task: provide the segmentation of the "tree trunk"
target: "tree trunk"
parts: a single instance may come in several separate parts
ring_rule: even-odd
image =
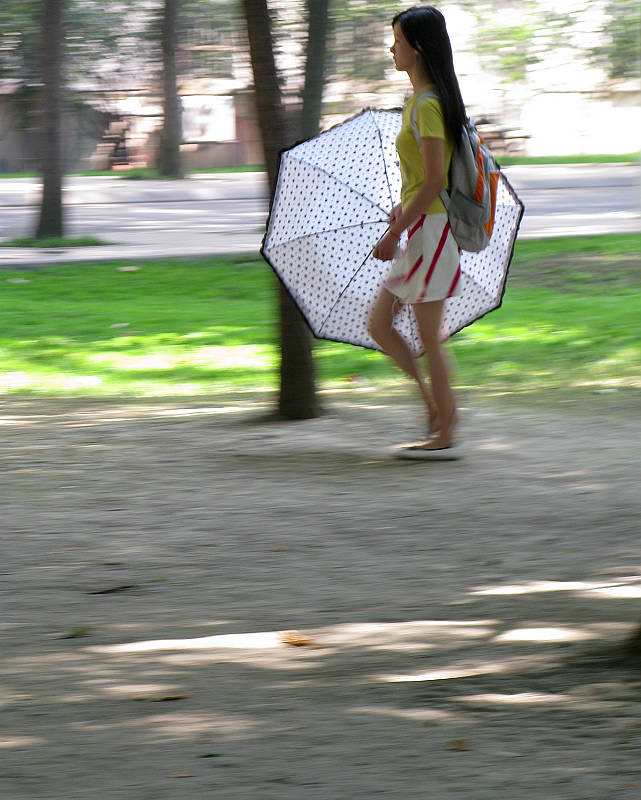
[[[62,147],[62,116],[64,25],[63,21],[65,0],[44,0],[40,42],[43,83],[42,98],[41,153],[41,170],[43,187],[39,219],[36,231],[36,238],[61,237],[64,233],[62,194],[63,164]]]
[[[161,41],[163,64],[164,117],[159,146],[158,167],[161,174],[168,177],[180,178],[184,176],[181,163],[180,150],[182,139],[182,129],[181,102],[178,94],[176,62],[178,7],[180,0],[164,0],[164,8],[161,33]]]
[[[307,0],[308,12],[308,36],[306,52],[306,58],[305,81],[303,91],[302,128],[302,138],[307,139],[317,135],[319,131],[324,85],[330,0]]]
[[[284,115],[275,63],[270,23],[266,0],[242,0],[247,27],[254,80],[254,86],[258,118],[272,198],[276,184],[280,153],[288,145]],[[318,416],[319,408],[316,395],[310,333],[305,321],[282,284],[279,288],[281,366],[280,370],[279,415],[287,419],[302,419]]]

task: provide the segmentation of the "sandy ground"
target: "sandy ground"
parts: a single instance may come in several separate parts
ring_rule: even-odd
[[[639,800],[641,788],[641,673],[606,665],[596,654],[626,637],[641,616],[641,421],[466,406],[462,412],[463,459],[438,463],[399,462],[388,457],[387,446],[418,436],[414,408],[402,398],[384,400],[356,392],[334,399],[331,414],[310,422],[263,424],[255,406],[206,402],[5,402],[0,415],[2,463],[2,710],[0,796],[5,800],[28,798],[129,800],[413,798],[483,800]]]

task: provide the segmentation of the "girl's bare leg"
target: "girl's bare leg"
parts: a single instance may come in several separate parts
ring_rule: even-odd
[[[428,385],[420,369],[419,363],[414,357],[406,341],[393,327],[395,296],[385,289],[382,289],[370,315],[368,328],[371,336],[387,355],[408,375],[415,380],[428,411],[431,432],[437,431],[437,409]]]
[[[434,401],[436,405],[440,422],[438,433],[426,445],[426,449],[438,449],[450,447],[453,443],[453,434],[456,418],[455,398],[451,386],[447,361],[439,336],[444,300],[440,300],[413,305],[425,351]]]

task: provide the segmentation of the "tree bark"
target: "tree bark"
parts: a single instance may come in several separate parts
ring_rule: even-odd
[[[176,65],[178,8],[180,0],[164,0],[164,8],[161,32],[161,42],[163,65],[163,90],[164,100],[163,105],[164,115],[163,126],[160,138],[158,160],[158,167],[161,174],[168,177],[177,178],[184,177],[181,161],[180,148],[182,141],[182,116],[181,103],[177,86],[177,72]]]
[[[249,41],[258,118],[272,198],[276,184],[281,151],[288,146],[285,120],[274,56],[270,21],[266,0],[242,0]],[[278,410],[280,416],[286,419],[303,419],[317,416],[320,412],[316,392],[310,333],[305,321],[282,284],[279,288],[280,330],[280,348],[281,356]]]
[[[62,193],[63,168],[62,137],[63,54],[64,50],[64,10],[65,0],[44,0],[40,43],[43,84],[42,97],[41,155],[41,170],[43,187],[38,225],[36,231],[36,238],[61,237],[64,233]]]
[[[330,0],[307,0],[308,12],[308,37],[307,41],[305,79],[303,91],[302,123],[301,128],[303,138],[307,139],[317,135],[319,131],[324,85]]]

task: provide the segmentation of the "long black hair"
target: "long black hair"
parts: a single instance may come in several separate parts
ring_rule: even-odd
[[[422,58],[426,71],[433,81],[439,93],[444,116],[445,128],[449,139],[456,144],[460,139],[462,125],[466,122],[467,116],[458,81],[454,70],[452,50],[443,15],[433,6],[417,6],[397,14],[392,21],[393,26],[398,22],[405,38],[412,48],[418,51]]]

